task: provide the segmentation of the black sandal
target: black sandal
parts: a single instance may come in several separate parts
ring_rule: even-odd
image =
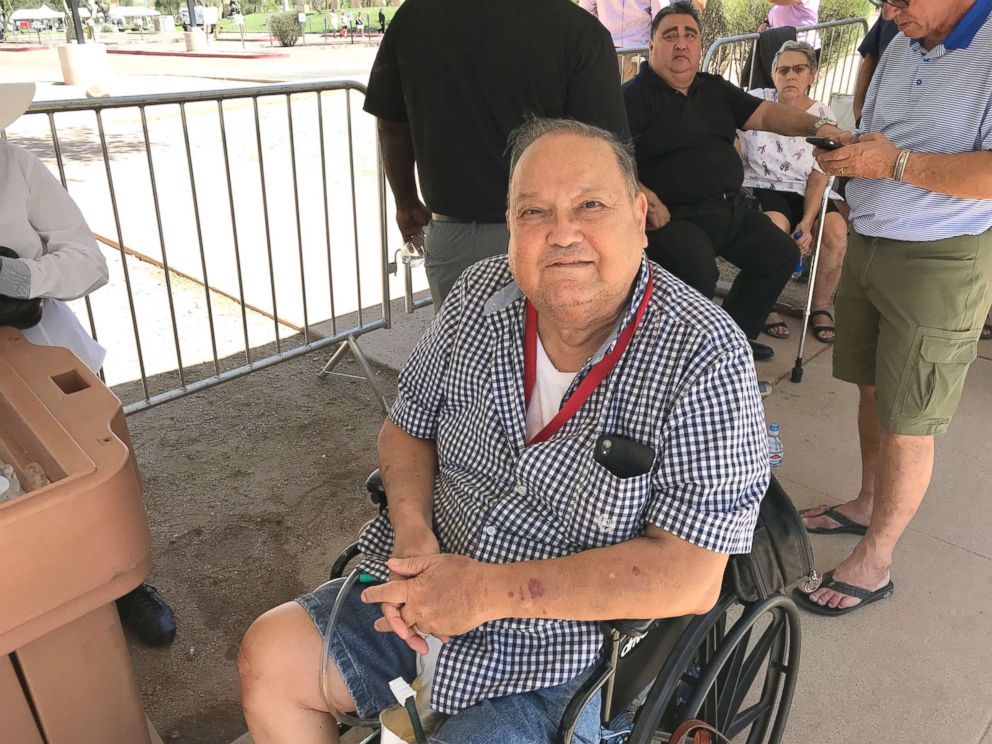
[[[776,339],[788,339],[790,335],[789,327],[786,322],[780,321],[779,322],[765,323],[762,328],[763,332],[769,336]],[[774,329],[784,329],[784,333],[776,333]]]
[[[846,583],[833,578],[834,570],[824,573],[821,588],[827,588],[844,595],[861,600],[858,604],[845,608],[832,608],[827,605],[821,605],[811,599],[807,593],[802,592],[797,588],[793,590],[793,597],[797,604],[807,610],[816,614],[826,616],[838,616],[848,614],[864,607],[873,602],[891,597],[894,591],[894,585],[891,580],[884,586],[874,591]]]
[[[835,333],[835,326],[818,326],[813,323],[813,318],[820,316],[826,316],[831,322],[835,322],[831,312],[824,310],[816,310],[811,313],[809,317],[809,324],[813,334],[817,341],[826,344],[830,344],[834,343],[835,337],[826,338],[824,334],[831,333]]]
[[[992,324],[984,324],[980,336],[980,340],[987,340],[992,339]]]

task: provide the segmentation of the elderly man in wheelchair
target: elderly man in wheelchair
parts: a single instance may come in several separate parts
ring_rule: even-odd
[[[670,717],[709,715],[712,723],[780,732],[785,721],[772,710],[797,640],[787,642],[778,617],[748,646],[755,620],[747,609],[729,632],[726,619],[735,597],[721,591],[729,554],[749,552],[761,500],[769,481],[762,408],[748,342],[727,314],[644,257],[646,200],[638,190],[632,153],[611,134],[574,121],[534,119],[513,136],[508,206],[509,256],[486,259],[464,272],[400,375],[398,399],[378,438],[381,475],[388,505],[360,536],[362,582],[334,581],[262,615],[246,633],[239,659],[244,709],[255,744],[337,742],[342,721],[369,720],[397,701],[387,684],[396,677],[411,681],[429,634],[443,641],[433,680],[431,707],[448,717],[428,741],[449,744],[633,741],[650,741]],[[320,662],[331,611],[335,614],[326,668]],[[743,707],[753,681],[760,677],[759,706]],[[607,725],[627,728],[613,739]]]

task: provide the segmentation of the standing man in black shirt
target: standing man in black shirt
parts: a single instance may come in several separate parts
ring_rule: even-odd
[[[439,306],[463,270],[480,259],[506,252],[509,236],[505,222],[508,177],[507,137],[529,115],[574,119],[610,130],[626,140],[628,134],[620,89],[618,63],[609,32],[592,16],[568,0],[407,0],[397,11],[386,32],[370,76],[365,110],[377,117],[385,169],[396,203],[398,224],[405,241],[426,228],[425,266],[435,304]],[[418,196],[415,165],[424,200]]]
[[[662,9],[653,20],[649,56],[637,76],[624,87],[624,96],[642,187],[649,203],[647,252],[650,258],[708,297],[714,296],[718,275],[715,256],[722,256],[741,269],[722,306],[749,337],[756,361],[771,359],[773,349],[754,340],[798,261],[800,252],[794,241],[759,212],[749,209],[742,199],[743,165],[735,146],[737,129],[755,129],[791,136],[829,136],[849,143],[851,135],[828,122],[786,105],[754,98],[717,75],[699,72],[701,52],[699,14],[690,3],[682,0]]]
[[[894,13],[894,7],[886,3],[882,5],[880,14],[857,49],[862,58],[854,93],[853,110],[856,122],[859,126],[868,88],[882,55],[894,37],[900,32],[893,19]]]

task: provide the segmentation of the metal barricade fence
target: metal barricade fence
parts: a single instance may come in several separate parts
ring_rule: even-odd
[[[797,38],[809,42],[820,51],[819,71],[810,94],[813,99],[829,104],[832,95],[852,95],[856,84],[861,59],[856,50],[858,44],[867,32],[868,24],[864,18],[852,18],[796,28]],[[754,87],[754,66],[747,67],[748,60],[753,59],[760,34],[750,33],[742,35],[720,38],[713,42],[705,54],[702,66],[703,71],[722,75],[726,79],[745,89]]]
[[[4,135],[52,164],[100,241],[110,247],[111,284],[84,300],[91,333],[111,350],[101,374],[123,400],[128,414],[172,400],[318,349],[340,345],[325,373],[350,349],[375,387],[355,337],[390,325],[391,275],[397,271],[389,256],[386,189],[373,117],[364,115],[352,100],[366,88],[359,83],[330,81],[229,88],[222,90],[35,103]],[[421,304],[413,301],[408,267],[405,288],[407,310]]]
[[[648,52],[648,47],[626,47],[616,49],[620,73],[621,83],[625,83],[636,75],[639,70],[641,62],[647,60]]]
[[[319,81],[152,95],[39,102],[3,134],[56,166],[60,180],[79,205],[99,240],[111,248],[111,285],[82,301],[93,337],[111,348],[102,376],[118,392],[130,414],[321,348],[340,346],[322,373],[330,372],[348,349],[355,355],[374,388],[371,372],[355,338],[390,325],[391,276],[398,268],[390,259],[386,185],[373,120],[353,105],[353,93],[365,94],[365,86],[351,81]],[[868,28],[863,18],[799,28],[800,34],[816,32],[822,43],[821,69],[813,96],[853,90],[859,60],[853,48]],[[707,51],[702,67],[740,84],[741,69],[759,34],[720,38]],[[629,76],[646,56],[646,48],[617,49],[621,76]],[[414,299],[411,267],[403,266],[405,312],[431,304],[430,297]]]

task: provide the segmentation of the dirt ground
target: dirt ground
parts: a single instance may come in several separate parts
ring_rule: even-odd
[[[325,581],[332,561],[375,513],[363,489],[364,479],[375,466],[375,439],[383,417],[366,383],[337,377],[316,377],[327,356],[320,351],[128,418],[145,486],[144,496],[153,538],[153,566],[149,580],[174,607],[179,633],[170,649],[148,649],[129,638],[132,657],[148,714],[164,741],[188,744],[228,744],[247,730],[240,710],[235,661],[240,639],[252,620],[261,613]],[[395,374],[378,368],[379,383],[389,399],[395,395]],[[339,369],[357,375],[357,365],[348,360]]]

